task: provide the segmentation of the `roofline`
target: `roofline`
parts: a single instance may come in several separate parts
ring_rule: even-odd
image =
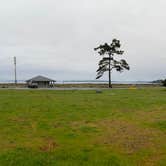
[[[35,81],[38,82],[57,82],[54,80],[42,81],[38,80],[40,81]],[[31,79],[27,80],[24,82],[29,82],[33,80]]]
[[[44,76],[39,75],[37,76],[30,78],[32,79],[26,80],[25,81],[25,82],[29,82],[33,80],[34,78],[39,77],[44,77],[49,80],[45,81],[40,81],[40,80],[36,82],[56,82],[56,81]]]

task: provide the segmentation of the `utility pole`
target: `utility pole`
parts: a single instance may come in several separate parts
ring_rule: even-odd
[[[15,85],[17,85],[17,71],[16,66],[17,68],[16,64],[17,62],[16,61],[16,57],[14,57],[14,68],[15,80]]]

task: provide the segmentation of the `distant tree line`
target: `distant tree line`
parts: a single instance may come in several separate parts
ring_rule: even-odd
[[[166,79],[162,79],[164,80],[161,79],[160,80],[156,80],[151,83],[157,83],[161,84],[166,87]]]

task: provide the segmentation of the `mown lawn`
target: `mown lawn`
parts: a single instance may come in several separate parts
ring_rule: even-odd
[[[124,166],[147,165],[166,166],[166,89],[161,88],[148,89],[136,89],[106,90],[99,94],[94,91],[65,91],[11,90],[0,90],[0,166],[89,166]]]

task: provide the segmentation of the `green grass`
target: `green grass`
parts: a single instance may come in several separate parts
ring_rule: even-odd
[[[77,166],[120,166],[153,165],[166,165],[166,90],[163,88],[147,88],[143,89],[104,90],[102,94],[96,94],[94,90],[88,91],[63,91],[13,90],[0,90],[0,166]]]

